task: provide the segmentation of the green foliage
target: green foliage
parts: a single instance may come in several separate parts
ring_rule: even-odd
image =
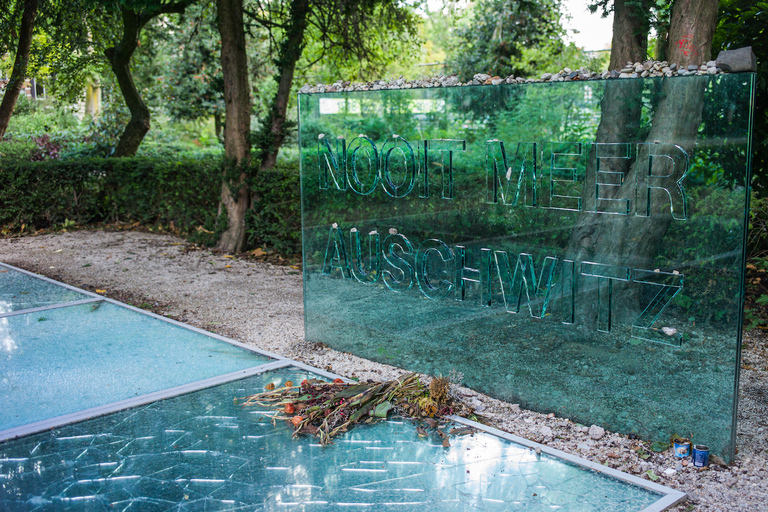
[[[0,209],[0,223],[6,231],[17,231],[24,225],[31,229],[52,228],[70,219],[80,224],[102,221],[139,222],[146,225],[174,226],[185,233],[209,222],[218,203],[219,159],[192,159],[164,160],[135,157],[128,159],[85,158],[36,162],[11,162],[3,164]]]
[[[721,0],[717,26],[713,43],[713,57],[721,50],[751,46],[757,57],[757,72],[758,76],[755,103],[755,115],[753,127],[753,150],[752,154],[753,188],[761,198],[768,196],[768,2],[751,0]]]
[[[138,223],[145,226],[161,227],[187,236],[192,242],[204,245],[214,245],[226,227],[226,214],[218,215],[222,162],[220,156],[175,157],[166,150],[162,157],[102,158],[72,158],[31,162],[9,157],[34,152],[34,143],[25,142],[25,147],[13,140],[13,154],[1,160],[0,187],[0,228],[4,234],[102,222]],[[249,248],[262,247],[289,256],[301,253],[301,222],[298,161],[294,158],[279,162],[273,171],[262,173],[252,186],[259,199],[248,214],[246,228]],[[9,145],[7,140],[0,147],[4,151]]]
[[[167,65],[157,78],[163,85],[163,96],[168,114],[175,119],[185,119],[192,120],[217,114],[223,114],[223,79],[220,60],[219,38],[215,24],[215,10],[212,4],[192,5],[178,24],[178,31],[163,45],[165,49],[177,54],[178,58],[168,59]],[[159,54],[156,60],[163,60]]]
[[[573,43],[566,45],[559,42],[553,45],[544,45],[520,49],[520,55],[510,59],[510,65],[518,70],[519,75],[524,76],[537,77],[546,72],[556,72],[566,67],[573,69],[585,68],[594,71],[608,68],[609,53],[599,53],[593,56],[586,54]]]
[[[504,0],[479,0],[474,4],[472,18],[468,26],[457,29],[457,37],[449,59],[447,70],[458,74],[463,81],[469,80],[476,73],[482,72],[504,77],[512,74],[518,76],[537,66],[535,61],[525,63],[521,61],[524,48],[538,48],[550,59],[565,49],[562,39],[564,33],[559,10],[560,4],[559,0],[546,0],[511,2]],[[540,61],[544,56],[536,56]]]
[[[340,79],[372,80],[378,78],[397,61],[410,59],[418,45],[418,18],[413,8],[406,4],[395,0],[357,0],[351,1],[329,0],[312,0],[308,14],[309,26],[305,34],[305,46],[298,69],[309,67],[304,73],[314,81],[330,83]],[[281,12],[280,16],[285,16],[287,12]]]
[[[286,255],[296,255],[301,253],[301,222],[300,189],[298,161],[294,160],[289,162],[279,163],[274,169],[260,173],[251,187],[254,197],[258,198],[246,218],[247,247],[260,247]]]

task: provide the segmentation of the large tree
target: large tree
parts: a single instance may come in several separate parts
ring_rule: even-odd
[[[254,136],[254,154],[259,167],[239,165],[237,173],[231,170],[231,159],[222,189],[222,205],[227,209],[228,229],[221,237],[218,248],[224,252],[241,251],[245,245],[245,216],[251,201],[259,199],[250,196],[249,182],[258,178],[258,173],[274,167],[280,147],[292,126],[287,117],[290,95],[297,67],[310,41],[313,52],[310,60],[317,62],[325,59],[357,61],[362,71],[369,72],[382,69],[397,53],[397,49],[415,43],[416,21],[413,11],[398,0],[288,0],[290,1],[257,2],[244,9],[248,22],[269,31],[274,44],[275,87],[267,106],[266,113],[260,120],[260,128]],[[238,105],[227,100],[225,147],[244,147],[249,136],[243,129],[230,130],[230,119],[230,109],[246,108],[243,101]],[[225,51],[225,30],[235,30],[235,21],[225,28],[221,23],[221,10],[219,27],[222,38],[222,68],[225,53],[233,60],[237,51],[244,63],[246,47],[231,41]],[[219,8],[224,10],[242,6],[242,0],[219,0]],[[225,96],[227,79],[225,73]]]

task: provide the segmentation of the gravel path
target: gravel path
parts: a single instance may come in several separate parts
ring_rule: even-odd
[[[401,370],[333,350],[321,344],[307,344],[303,337],[303,303],[301,273],[295,268],[220,255],[191,247],[183,240],[170,235],[141,232],[91,230],[18,238],[0,239],[0,261],[89,290],[106,290],[106,295],[273,352],[349,377],[391,379],[401,374]],[[629,473],[648,476],[648,469],[660,477],[659,482],[690,494],[688,502],[672,509],[676,511],[768,511],[768,340],[759,333],[748,333],[743,346],[736,462],[730,467],[713,464],[705,470],[679,465],[670,450],[660,454],[652,453],[645,443],[593,427],[579,425],[559,417],[522,410],[517,406],[486,397],[465,388],[459,390],[469,404],[493,426]],[[650,455],[645,461],[638,454]]]

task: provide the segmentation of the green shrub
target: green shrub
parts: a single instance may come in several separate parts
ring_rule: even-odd
[[[297,160],[277,164],[273,170],[258,174],[252,185],[254,202],[252,210],[248,212],[246,221],[247,247],[261,247],[285,255],[298,255],[301,251],[301,214],[299,169]]]
[[[188,153],[175,157],[164,151],[164,157],[102,158],[80,158],[54,159],[35,162],[7,158],[0,160],[0,227],[6,233],[51,228],[73,223],[84,224],[100,222],[137,222],[146,226],[162,226],[187,236],[192,242],[210,246],[216,243],[222,231],[226,229],[226,214],[218,215],[221,181],[221,155],[206,152]],[[295,157],[281,158],[275,170],[259,174],[253,182],[254,209],[248,212],[246,223],[247,248],[262,247],[290,257],[301,252],[301,218],[298,161]],[[25,151],[37,151],[37,146],[32,142]],[[15,152],[23,146],[13,146]]]
[[[20,230],[22,225],[32,229],[50,228],[70,219],[81,224],[104,221],[116,221],[139,222],[146,225],[157,224],[176,227],[183,233],[210,223],[218,206],[219,159],[150,159],[137,157],[121,159],[87,158],[30,162],[3,162],[0,171],[0,224],[7,231]]]

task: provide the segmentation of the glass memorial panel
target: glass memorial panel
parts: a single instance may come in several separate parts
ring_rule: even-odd
[[[22,310],[76,301],[91,298],[90,296],[39,278],[0,265],[0,314],[4,314]]]
[[[323,447],[314,437],[302,435],[292,440],[292,428],[269,417],[274,411],[237,405],[233,399],[262,391],[267,383],[299,382],[318,375],[292,368],[285,368],[22,438],[0,444],[0,510],[199,510],[296,511],[391,510],[404,512],[485,510],[490,511],[579,511],[622,512],[646,510],[663,498],[661,493],[576,465],[482,431],[457,435],[449,423],[443,430],[450,433],[450,447],[445,448],[437,432],[422,424],[430,435],[419,436],[415,420],[394,419],[360,425],[336,438],[335,444]],[[469,430],[457,424],[458,430]]]
[[[408,369],[435,375],[461,371],[466,385],[490,395],[534,409],[650,439],[668,441],[673,433],[687,436],[728,460],[733,457],[742,318],[745,233],[749,195],[750,128],[755,75],[727,75],[307,94],[299,95],[306,339]]]
[[[273,360],[268,357],[189,329],[107,302],[90,303],[0,318],[0,395],[2,402],[0,409],[0,431],[56,417],[260,365]]]

